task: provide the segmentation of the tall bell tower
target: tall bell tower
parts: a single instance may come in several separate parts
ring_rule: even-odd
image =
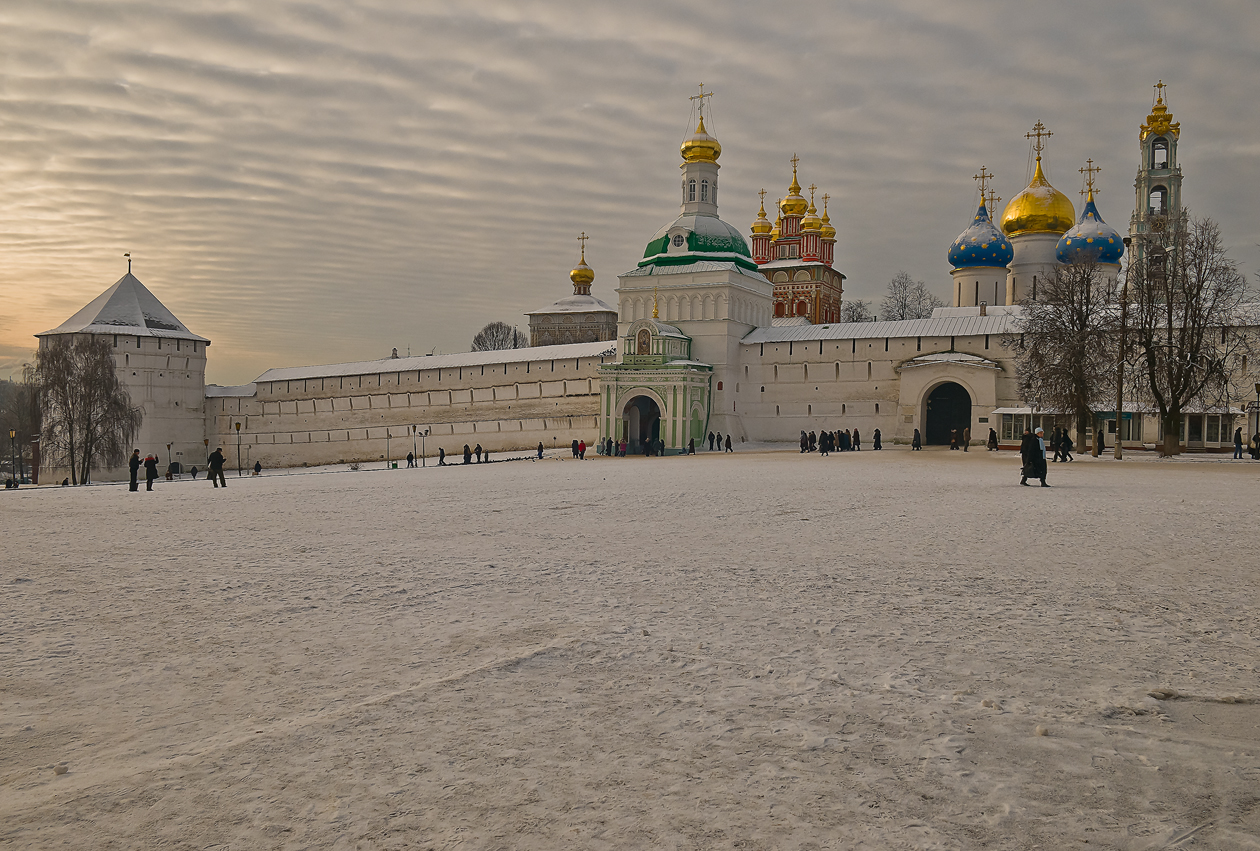
[[[1176,157],[1181,125],[1173,121],[1164,97],[1166,87],[1161,80],[1156,84],[1152,109],[1139,133],[1141,161],[1135,182],[1136,201],[1130,227],[1135,260],[1142,260],[1147,252],[1147,242],[1169,248],[1172,237],[1185,227],[1185,216],[1181,193],[1182,173]]]

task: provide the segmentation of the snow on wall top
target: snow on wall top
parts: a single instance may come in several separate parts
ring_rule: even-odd
[[[546,346],[441,355],[388,358],[369,361],[299,367],[269,369],[257,378],[254,383],[301,380],[320,378],[492,365],[538,361],[601,357],[615,358],[617,344],[613,341]]]

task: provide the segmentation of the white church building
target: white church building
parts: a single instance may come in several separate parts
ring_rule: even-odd
[[[146,415],[137,445],[143,453],[171,448],[171,460],[201,467],[207,451],[221,445],[232,462],[239,442],[242,465],[293,466],[396,459],[423,445],[426,455],[461,453],[465,444],[494,452],[625,439],[634,451],[650,438],[672,454],[703,446],[710,431],[732,436],[733,442],[796,442],[801,432],[855,428],[868,437],[879,428],[886,443],[908,442],[917,429],[927,444],[948,443],[951,431],[969,429],[974,442],[983,442],[992,427],[1006,447],[1017,444],[1025,426],[1068,424],[1067,418],[1036,410],[1018,395],[1015,363],[1000,341],[1019,330],[1021,300],[1035,298],[1040,280],[1087,246],[1110,276],[1118,275],[1125,246],[1119,234],[1101,219],[1091,191],[1081,214],[1046,178],[1042,162],[1044,127],[1032,129],[1036,162],[1032,181],[1007,204],[998,223],[990,218],[983,179],[977,215],[949,248],[954,303],[921,320],[810,324],[800,316],[775,319],[775,286],[761,267],[783,263],[761,248],[755,260],[742,232],[718,217],[720,143],[705,129],[703,111],[695,133],[681,145],[681,213],[652,236],[638,265],[617,278],[616,340],[268,370],[247,386],[204,386],[208,340],[189,331],[130,273],[61,326],[39,336],[42,343],[56,334],[98,334],[112,339],[119,373]],[[1179,209],[1181,173],[1175,158],[1180,126],[1172,122],[1161,93],[1140,134],[1142,156],[1132,234],[1146,228],[1155,207]],[[758,239],[793,233],[809,242],[811,227],[834,241],[834,231],[799,197],[794,168],[792,189],[771,235],[763,211],[752,231]],[[1227,446],[1234,427],[1247,424],[1239,408],[1187,415],[1182,439],[1189,449]],[[1117,434],[1133,447],[1159,440],[1157,417],[1147,414],[1108,423],[1110,445]],[[572,277],[588,297],[594,273],[582,260]]]

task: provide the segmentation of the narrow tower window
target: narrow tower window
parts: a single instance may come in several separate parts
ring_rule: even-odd
[[[696,181],[693,179],[689,181],[689,185],[688,200],[694,202],[696,199]]]
[[[700,188],[700,201],[704,202],[708,200],[708,187],[709,185],[707,179],[701,181]]]
[[[1155,141],[1152,153],[1152,163],[1151,167],[1155,169],[1164,169],[1168,168],[1168,144],[1167,140],[1160,138]]]

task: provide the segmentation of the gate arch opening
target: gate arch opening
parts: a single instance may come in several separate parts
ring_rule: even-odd
[[[944,382],[933,389],[925,401],[924,420],[924,442],[929,445],[948,445],[950,441],[950,431],[956,429],[960,440],[964,429],[971,426],[972,400],[967,390],[961,385],[955,382]]]
[[[654,399],[645,395],[639,395],[629,399],[622,411],[623,431],[627,441],[627,453],[641,454],[647,440],[656,441],[660,439],[661,414],[660,407]]]

